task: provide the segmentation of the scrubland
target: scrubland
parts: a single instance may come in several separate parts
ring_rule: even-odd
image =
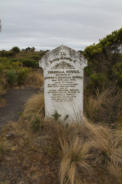
[[[8,51],[3,50],[1,51],[0,52],[0,106],[3,106],[5,103],[5,99],[3,99],[3,96],[9,89],[14,88],[23,88],[29,86],[29,87],[40,88],[40,87],[43,83],[43,74],[41,69],[39,69],[39,65],[38,63],[40,59],[46,51],[35,51],[35,49],[33,48],[28,48],[24,50],[21,50],[17,47],[15,47]]]
[[[82,123],[77,122],[70,124],[62,123],[57,119],[45,119],[44,102],[44,97],[42,93],[40,93],[32,97],[25,105],[24,111],[20,116],[18,122],[11,122],[0,131],[0,184],[83,184],[121,184],[121,167],[122,163],[121,156],[121,135],[122,119],[121,106],[122,74],[121,70],[122,60],[122,56],[119,50],[122,39],[122,29],[114,32],[103,39],[97,44],[94,44],[88,47],[82,52],[88,61],[88,66],[85,71],[84,107],[84,119]],[[10,88],[31,86],[39,88],[43,83],[43,76],[38,67],[38,61],[46,51],[37,52],[32,47],[21,51],[16,47],[8,51],[0,51],[0,101],[0,105],[5,104],[5,100],[1,98],[4,93]]]

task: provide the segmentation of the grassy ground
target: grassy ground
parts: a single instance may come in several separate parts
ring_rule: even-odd
[[[12,123],[3,128],[0,137],[0,183],[5,184],[13,184],[11,183],[20,184],[24,183],[27,184],[33,183],[38,184],[99,184],[121,184],[121,130],[114,130],[102,125],[95,125],[89,122],[85,118],[83,124],[74,123],[70,125],[66,125],[60,122],[56,121],[52,119],[44,120],[44,100],[42,94],[38,94],[29,99],[29,100],[25,106],[25,109],[18,122]]]

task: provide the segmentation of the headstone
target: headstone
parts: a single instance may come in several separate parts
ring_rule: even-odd
[[[83,55],[76,51],[66,46],[61,46],[53,50],[46,53],[39,62],[39,67],[43,68],[44,78],[44,89],[45,111],[45,116],[48,117],[57,119],[68,122],[81,122],[83,117],[83,80],[84,74],[83,69],[87,66],[87,62]]]

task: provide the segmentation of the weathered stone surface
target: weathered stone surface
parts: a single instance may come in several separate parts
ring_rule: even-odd
[[[45,107],[45,111],[46,117],[53,117],[56,119],[60,119],[68,122],[72,122],[75,121],[79,122],[82,120],[83,114],[83,79],[84,75],[83,73],[84,67],[88,66],[87,65],[87,62],[83,56],[78,52],[66,46],[61,46],[47,53],[43,57],[40,61],[39,64],[40,67],[43,68],[44,74],[44,87]]]

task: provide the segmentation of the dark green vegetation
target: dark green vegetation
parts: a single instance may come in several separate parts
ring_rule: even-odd
[[[15,47],[8,51],[3,50],[1,51],[0,52],[0,94],[4,93],[5,90],[11,87],[15,86],[19,86],[24,85],[27,80],[27,78],[31,73],[39,68],[38,63],[40,59],[45,53],[45,51],[35,51],[35,49],[33,48],[28,48],[24,50],[21,50],[17,47]]]
[[[86,48],[83,53],[86,58],[87,58],[88,62],[88,66],[85,71],[86,76],[89,77],[88,90],[95,94],[97,89],[101,92],[102,91],[107,88],[113,88],[113,87],[118,90],[121,88],[122,76],[121,70],[122,60],[122,56],[120,51],[122,42],[122,31],[121,29],[119,30],[114,32],[103,39],[100,40],[98,44],[94,44]]]
[[[88,61],[88,66],[85,70],[85,81],[86,85],[85,92],[85,108],[86,114],[92,121],[97,123],[101,122],[109,125],[112,127],[120,126],[121,124],[121,98],[122,76],[122,57],[121,53],[122,35],[122,29],[120,29],[120,30],[112,32],[113,33],[100,40],[98,44],[94,44],[88,47],[82,52],[87,59]],[[94,109],[96,110],[91,111],[91,106],[95,106]]]

